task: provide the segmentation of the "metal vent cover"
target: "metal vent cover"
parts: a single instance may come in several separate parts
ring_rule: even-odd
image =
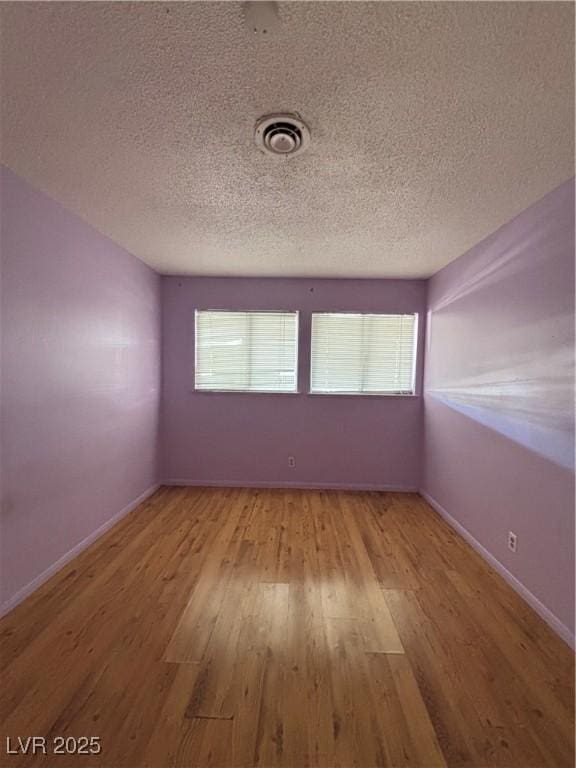
[[[255,130],[255,143],[263,152],[278,157],[289,158],[301,153],[308,147],[310,140],[310,132],[306,124],[295,114],[284,113],[264,116],[258,120]]]

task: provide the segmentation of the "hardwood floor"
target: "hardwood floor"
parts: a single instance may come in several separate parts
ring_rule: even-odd
[[[574,655],[511,589],[415,494],[269,490],[162,488],[0,622],[2,765],[130,767],[199,766],[370,768],[377,766],[506,766],[522,768],[574,766]],[[6,755],[5,738],[46,736],[48,753],[56,736],[99,736],[102,750],[98,755]]]

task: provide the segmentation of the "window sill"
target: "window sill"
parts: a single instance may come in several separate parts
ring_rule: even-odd
[[[303,393],[301,391],[287,390],[288,391],[268,390],[231,390],[223,389],[225,390],[209,389],[211,390],[203,389],[193,389],[188,391],[193,394],[211,395],[214,394],[239,395],[298,395]]]
[[[418,393],[408,393],[364,392],[312,392],[310,390],[307,394],[314,397],[347,397],[390,398],[418,398],[422,395]]]

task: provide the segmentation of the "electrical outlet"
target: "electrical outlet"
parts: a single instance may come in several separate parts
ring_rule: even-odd
[[[515,553],[517,550],[517,536],[514,532],[510,531],[508,533],[508,546],[509,550]]]
[[[288,465],[290,468],[294,468],[295,466],[295,457],[291,456],[289,456],[288,459]]]

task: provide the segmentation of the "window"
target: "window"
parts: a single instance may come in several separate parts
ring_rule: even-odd
[[[417,315],[314,313],[312,317],[311,393],[358,394],[414,394]]]
[[[259,312],[195,311],[195,390],[258,392],[297,392],[297,360],[298,312]]]

